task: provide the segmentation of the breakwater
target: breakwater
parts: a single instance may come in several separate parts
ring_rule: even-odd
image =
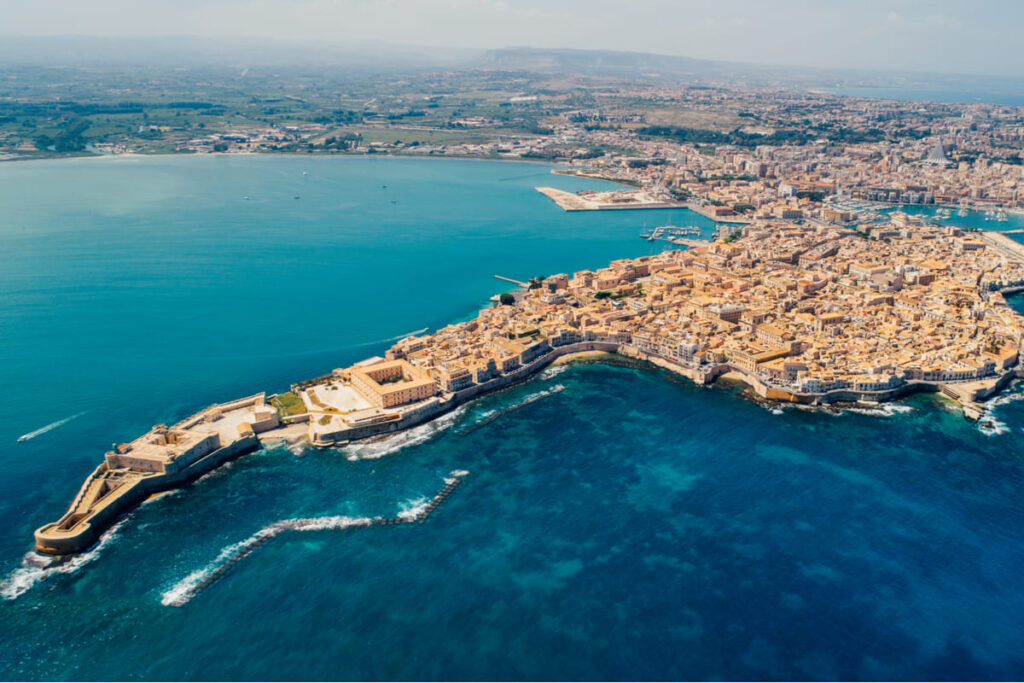
[[[428,501],[393,517],[381,518],[335,516],[281,520],[263,528],[242,542],[225,548],[210,566],[191,574],[163,594],[162,604],[173,607],[181,607],[222,579],[243,560],[269,541],[282,533],[333,530],[343,530],[352,528],[422,524],[447,500],[469,473],[463,470],[452,471],[444,480],[445,485]]]
[[[540,391],[509,407],[489,414],[465,428],[460,432],[460,436],[465,436],[490,423],[507,414],[565,390],[566,386],[558,384],[548,389]]]

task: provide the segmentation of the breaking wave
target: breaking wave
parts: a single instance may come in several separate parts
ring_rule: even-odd
[[[212,562],[200,569],[191,573],[162,594],[161,603],[166,606],[181,606],[191,599],[204,581],[213,577],[230,562],[236,561],[252,552],[255,548],[284,531],[314,531],[334,529],[343,529],[360,526],[371,526],[375,519],[365,517],[355,518],[344,516],[330,516],[317,518],[302,518],[283,520],[264,527],[243,541],[225,547]]]
[[[540,372],[538,376],[539,379],[549,379],[558,376],[569,369],[570,365],[562,363],[564,364],[553,365],[549,366]]]
[[[915,409],[911,406],[892,403],[887,403],[871,408],[846,408],[845,411],[864,415],[887,417],[892,417],[896,415],[912,413]]]
[[[996,417],[996,408],[1019,401],[1024,400],[1024,393],[1009,393],[993,398],[985,403],[985,411],[979,418],[976,424],[979,431],[987,436],[998,436],[1006,434],[1013,430],[1003,421]]]
[[[460,435],[466,435],[506,414],[526,406],[532,403],[558,393],[567,389],[563,384],[557,384],[548,388],[532,393],[502,409],[498,410],[492,410],[481,413],[478,419],[463,430]]]
[[[464,470],[454,470],[444,479],[446,486],[431,498],[421,497],[403,503],[395,518],[334,516],[285,519],[266,526],[242,541],[223,548],[213,561],[178,581],[162,594],[161,603],[166,606],[182,606],[225,572],[234,564],[250,554],[262,544],[282,533],[292,531],[297,532],[337,530],[395,523],[410,523],[424,520],[450,493],[464,476],[470,473]]]
[[[95,560],[101,553],[116,537],[119,530],[127,520],[125,518],[113,526],[101,538],[98,543],[85,553],[60,558],[46,555],[31,551],[24,556],[21,565],[0,581],[0,597],[9,600],[15,599],[39,583],[57,575],[73,573],[83,566]]]
[[[404,448],[417,445],[427,441],[454,425],[462,416],[465,412],[465,406],[461,406],[451,412],[411,429],[393,434],[377,440],[344,446],[341,451],[346,458],[351,461],[377,459],[394,453]]]

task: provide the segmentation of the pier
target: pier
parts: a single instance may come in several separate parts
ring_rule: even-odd
[[[663,226],[653,229],[649,234],[642,234],[641,238],[651,241],[657,240],[662,241],[666,241],[673,244],[695,248],[707,246],[711,244],[710,240],[697,239],[691,236],[697,236],[701,235],[701,228],[694,226],[685,226],[681,227],[671,226]]]
[[[500,280],[512,283],[524,288],[528,288],[529,284],[525,282],[520,281],[510,278],[499,275],[493,275],[494,278]]]
[[[327,523],[333,518],[312,519],[292,519],[279,521],[262,530],[227,557],[201,580],[165,604],[174,607],[181,607],[201,593],[211,587],[231,571],[238,563],[274,537],[286,531],[326,530],[331,528]],[[467,472],[453,472],[445,480],[445,486],[436,494],[415,514],[401,514],[395,517],[358,520],[341,528],[385,526],[396,526],[425,523],[430,516],[455,490],[462,482]]]

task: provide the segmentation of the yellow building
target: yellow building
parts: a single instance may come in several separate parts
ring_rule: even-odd
[[[389,408],[425,399],[436,394],[438,387],[436,382],[423,371],[404,360],[389,360],[366,366],[352,368],[349,373],[353,387],[369,401],[378,407]]]

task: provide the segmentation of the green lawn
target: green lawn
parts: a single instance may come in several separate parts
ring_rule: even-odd
[[[302,414],[306,412],[306,408],[302,400],[293,392],[287,392],[278,395],[270,400],[270,404],[277,408],[282,418],[283,417]]]

